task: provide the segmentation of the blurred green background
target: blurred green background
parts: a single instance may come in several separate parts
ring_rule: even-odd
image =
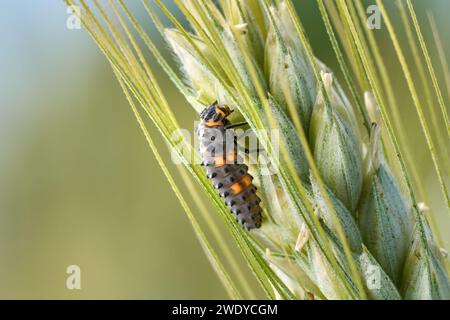
[[[143,299],[194,298],[226,298],[225,293],[205,257],[183,211],[160,170],[140,131],[106,60],[84,30],[67,30],[66,25],[67,13],[63,1],[45,0],[1,0],[0,6],[0,298],[139,298]],[[432,200],[433,210],[443,213],[438,217],[446,246],[450,248],[449,225],[427,151],[405,88],[398,95],[405,100],[404,115],[411,141],[416,141],[415,157]],[[303,1],[298,7],[317,55],[337,71],[337,66],[313,1]],[[450,2],[446,0],[415,1],[420,18],[424,18],[424,8],[431,8],[436,15],[449,59],[448,29],[450,25],[445,14],[450,11]],[[66,267],[73,264],[81,266],[82,290],[67,290],[66,285]],[[188,126],[196,116],[177,94],[169,92],[181,120]],[[390,48],[386,50],[386,63],[393,68],[399,67]],[[388,46],[388,38],[380,32],[380,36]],[[167,80],[163,79],[167,89],[173,91]],[[139,1],[128,1],[133,8]],[[432,49],[433,57],[437,64],[437,56]]]

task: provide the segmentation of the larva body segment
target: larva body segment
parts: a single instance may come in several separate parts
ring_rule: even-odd
[[[199,149],[202,159],[202,163],[205,167],[207,176],[210,179],[224,201],[239,222],[248,230],[261,227],[262,211],[260,204],[261,200],[256,193],[256,188],[252,182],[253,178],[248,172],[248,168],[237,154],[238,148],[234,133],[225,127],[230,124],[227,118],[231,111],[227,106],[219,106],[216,102],[202,111],[200,115],[201,121],[197,128],[197,133],[200,145]]]

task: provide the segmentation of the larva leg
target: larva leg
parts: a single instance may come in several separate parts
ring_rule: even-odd
[[[249,124],[246,122],[237,122],[239,123],[235,123],[227,125],[224,127],[225,129],[226,130],[242,126]]]

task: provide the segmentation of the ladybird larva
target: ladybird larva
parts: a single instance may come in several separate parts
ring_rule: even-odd
[[[228,106],[221,106],[216,102],[203,110],[200,114],[201,121],[197,128],[197,133],[199,140],[200,146],[199,150],[202,158],[202,163],[205,167],[207,176],[210,179],[230,210],[236,217],[237,220],[248,230],[261,227],[262,217],[262,209],[260,205],[261,200],[256,193],[257,188],[252,183],[253,177],[249,174],[247,165],[243,164],[241,159],[237,154],[238,149],[237,142],[233,133],[227,127],[231,124],[227,118],[232,112]]]

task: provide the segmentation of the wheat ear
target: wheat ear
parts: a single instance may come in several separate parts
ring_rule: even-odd
[[[291,1],[221,0],[217,1],[179,0],[175,2],[190,24],[189,32],[160,0],[155,3],[176,28],[164,28],[154,7],[142,0],[145,9],[176,57],[183,76],[183,81],[147,35],[123,1],[119,1],[123,13],[112,3],[113,12],[118,17],[125,36],[116,28],[98,2],[94,1],[109,30],[104,28],[84,1],[80,1],[84,10],[81,15],[86,28],[110,61],[128,97],[138,102],[191,173],[207,192],[268,298],[306,299],[450,299],[450,284],[442,255],[419,205],[399,185],[386,158],[381,137],[385,121],[380,120],[377,86],[374,94],[352,91],[357,99],[349,99],[330,69],[315,57]],[[265,219],[260,229],[245,231],[234,220],[202,172],[179,148],[179,141],[170,134],[179,127],[165,97],[122,15],[126,16],[146,46],[195,110],[199,111],[215,101],[235,110],[232,121],[245,120],[267,153],[276,173],[268,176],[259,164],[251,165],[250,169],[260,190]],[[215,259],[213,265],[232,293],[238,291],[222,267]],[[338,1],[340,13],[352,21],[345,1]],[[275,140],[266,134],[268,130],[276,130],[279,134]],[[209,256],[217,259],[208,243]],[[322,1],[318,0],[320,10],[325,10]],[[201,241],[206,241],[202,232]]]

